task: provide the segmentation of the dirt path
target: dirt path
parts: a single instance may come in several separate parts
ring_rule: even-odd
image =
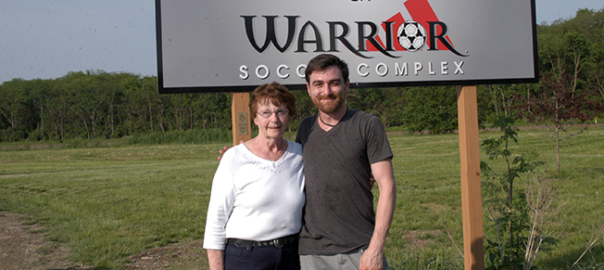
[[[29,269],[35,270],[40,269],[91,269],[91,268],[76,264],[66,259],[68,251],[52,242],[44,241],[44,236],[41,232],[42,228],[36,225],[26,225],[27,218],[23,215],[2,212],[0,215],[0,265],[2,269],[12,269],[16,270]]]
[[[67,260],[68,250],[55,243],[44,240],[43,228],[37,225],[28,225],[26,216],[12,213],[0,212],[0,270],[44,270],[48,269],[59,270],[89,270],[95,268]],[[130,263],[124,267],[128,270],[150,269],[154,270],[177,269],[204,269],[207,265],[201,241],[194,241],[185,243],[178,243],[159,248],[150,249],[130,257]]]

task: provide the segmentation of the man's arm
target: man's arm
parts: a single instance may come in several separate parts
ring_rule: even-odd
[[[392,221],[396,200],[396,185],[393,172],[392,163],[391,158],[371,164],[371,168],[373,176],[378,186],[379,192],[378,202],[376,212],[376,219],[374,231],[368,248],[361,257],[360,262],[360,270],[379,270],[383,269],[383,250],[388,232]]]
[[[210,270],[224,270],[224,250],[220,250],[208,249],[207,254]]]
[[[219,151],[219,156],[216,158],[219,160],[221,160],[222,157],[227,150],[231,148],[232,147],[226,146],[224,146],[224,148],[220,150]],[[239,143],[240,144],[244,143],[243,139],[242,141],[241,139]]]

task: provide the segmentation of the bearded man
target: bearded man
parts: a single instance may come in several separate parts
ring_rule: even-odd
[[[392,219],[396,200],[396,188],[392,165],[392,153],[384,127],[377,116],[349,108],[345,105],[345,99],[349,89],[348,68],[346,63],[334,55],[322,54],[310,60],[306,70],[307,91],[319,112],[315,115],[307,117],[301,122],[295,141],[302,144],[303,150],[304,171],[306,180],[306,201],[299,250],[302,269],[388,269],[383,250]],[[379,196],[376,211],[373,206],[372,177],[379,187]]]

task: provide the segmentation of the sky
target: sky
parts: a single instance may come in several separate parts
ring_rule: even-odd
[[[157,68],[155,13],[155,0],[0,0],[0,82],[9,81],[16,78],[28,80],[39,78],[44,79],[52,79],[62,77],[71,71],[102,70],[108,72],[127,72],[144,76],[157,76]],[[545,22],[550,25],[554,20],[572,18],[581,7],[597,11],[604,8],[604,0],[536,0],[536,20],[538,24]]]

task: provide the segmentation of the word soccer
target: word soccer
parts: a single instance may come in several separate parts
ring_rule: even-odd
[[[464,75],[462,68],[464,61],[454,61],[452,66],[450,62],[442,61],[435,64],[432,62],[425,63],[417,62],[410,63],[406,62],[399,63],[397,62],[391,67],[384,63],[379,63],[374,67],[365,63],[361,63],[357,65],[355,70],[358,75],[362,77],[368,77],[374,74],[380,77],[384,77],[394,73],[394,76],[408,76],[411,74],[417,76],[425,74],[432,75]],[[271,70],[267,65],[261,64],[251,71],[247,65],[241,65],[239,69],[240,73],[239,78],[243,80],[247,80],[254,75],[258,78],[263,80],[268,79],[271,75]],[[306,64],[299,64],[293,71],[287,64],[279,64],[274,70],[276,76],[282,79],[287,79],[294,73],[301,78],[305,78],[305,74]]]

